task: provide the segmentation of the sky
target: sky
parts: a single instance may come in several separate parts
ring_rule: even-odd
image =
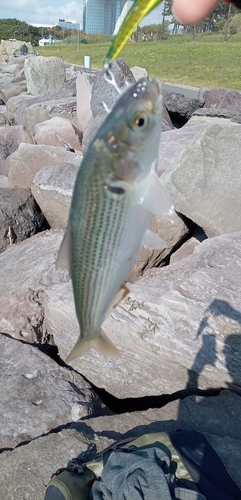
[[[83,16],[83,0],[78,1],[74,0],[67,1],[63,0],[0,0],[0,18],[15,18],[19,20],[24,21],[30,24],[56,24],[59,18],[63,19],[74,20],[81,23],[80,24],[82,28]],[[161,10],[162,6],[159,6],[145,18],[145,21],[141,23],[141,25],[150,24],[157,24],[162,22]]]

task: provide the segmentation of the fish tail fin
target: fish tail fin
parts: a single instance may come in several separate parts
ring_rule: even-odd
[[[94,339],[86,340],[80,337],[72,350],[66,359],[66,363],[67,363],[75,359],[84,355],[92,348],[102,354],[109,356],[115,357],[120,355],[120,351],[118,349],[110,340],[106,335],[102,329],[100,329],[99,334]]]

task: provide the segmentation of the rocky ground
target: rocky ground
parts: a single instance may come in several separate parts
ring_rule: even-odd
[[[240,299],[241,265],[241,176],[241,92],[225,89],[200,89],[200,99],[189,100],[180,95],[164,94],[163,130],[158,159],[158,172],[175,205],[176,215],[173,224],[153,216],[150,227],[165,239],[167,246],[161,251],[142,249],[130,277],[131,292],[104,324],[105,331],[122,352],[119,359],[106,358],[93,351],[68,366],[63,362],[80,333],[74,310],[71,282],[67,271],[54,269],[56,258],[66,224],[76,174],[90,140],[106,114],[102,102],[111,108],[118,94],[103,78],[65,68],[60,59],[43,57],[21,51],[21,44],[12,52],[6,43],[0,46],[2,61],[0,67],[0,314],[1,371],[0,402],[1,426],[0,437],[1,499],[41,500],[51,474],[94,441],[99,451],[114,440],[157,430],[195,429],[204,433],[223,461],[228,471],[240,489],[241,411],[241,315]],[[126,81],[134,81],[134,74],[120,58],[114,67],[118,85],[123,87]],[[170,116],[180,123],[182,128],[174,128]]]

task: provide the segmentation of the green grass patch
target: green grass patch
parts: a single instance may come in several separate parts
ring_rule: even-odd
[[[222,35],[198,35],[193,43],[191,35],[178,35],[161,42],[129,42],[121,53],[130,67],[137,65],[145,67],[151,77],[155,76],[164,81],[199,86],[213,87],[217,86],[237,89],[241,89],[241,32],[231,38],[227,43],[222,43]],[[40,54],[46,56],[54,55],[62,58],[66,62],[82,65],[84,55],[91,56],[92,67],[101,68],[111,42],[80,44],[78,52],[77,44],[57,44],[50,47],[39,48]]]

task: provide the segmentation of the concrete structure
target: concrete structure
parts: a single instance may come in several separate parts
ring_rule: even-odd
[[[55,24],[57,25],[64,29],[73,30],[79,30],[80,28],[80,23],[78,23],[74,20],[59,19],[57,23]]]
[[[134,2],[134,0],[84,0],[83,28],[84,32],[88,34],[90,33],[111,35],[116,34],[126,14]]]

